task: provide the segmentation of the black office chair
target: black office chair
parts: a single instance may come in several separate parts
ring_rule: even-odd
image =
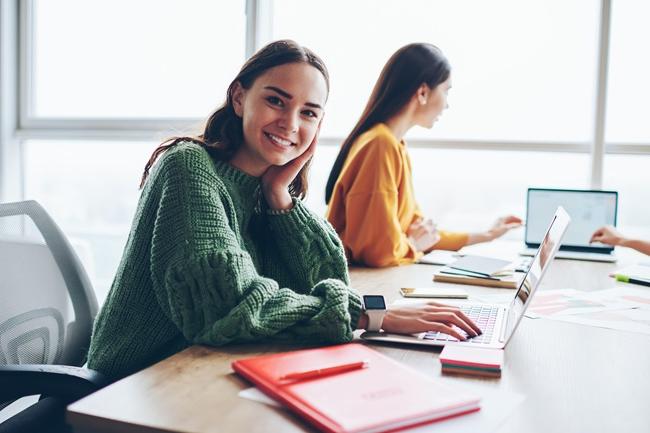
[[[99,372],[83,368],[92,330],[92,324],[97,311],[97,302],[89,280],[79,260],[62,232],[41,206],[35,201],[0,204],[0,414],[14,401],[26,396],[40,395],[38,402],[21,411],[0,424],[0,433],[32,431],[45,432],[64,432],[69,430],[64,421],[66,405],[98,389],[108,382]]]

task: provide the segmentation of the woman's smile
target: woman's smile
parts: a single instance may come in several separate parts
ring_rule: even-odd
[[[271,133],[263,131],[264,136],[276,147],[282,150],[287,150],[296,145],[297,144],[287,139]]]

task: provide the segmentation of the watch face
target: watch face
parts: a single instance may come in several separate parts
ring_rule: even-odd
[[[380,295],[364,295],[363,298],[366,311],[367,310],[385,310],[386,306],[384,296]]]

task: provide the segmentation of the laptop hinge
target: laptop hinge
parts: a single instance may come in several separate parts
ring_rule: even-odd
[[[501,329],[499,338],[499,342],[503,343],[505,339],[505,334],[508,317],[507,311],[508,310],[504,309],[505,311],[503,315],[503,319]]]

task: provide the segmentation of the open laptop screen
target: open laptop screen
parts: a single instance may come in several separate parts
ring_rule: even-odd
[[[546,232],[547,225],[558,206],[562,206],[571,217],[572,223],[561,246],[563,250],[589,251],[606,253],[612,251],[613,247],[600,244],[589,244],[590,239],[595,230],[605,225],[616,225],[618,193],[614,191],[568,190],[529,188],[527,198],[526,226],[525,241],[527,246],[535,248],[539,246]]]
[[[507,313],[505,337],[506,344],[516,328],[533,296],[541,279],[551,263],[561,244],[565,233],[568,233],[567,227],[572,220],[567,213],[562,207],[558,207],[554,215],[551,216],[551,224],[544,232],[545,234],[541,243],[527,273],[510,305]]]

